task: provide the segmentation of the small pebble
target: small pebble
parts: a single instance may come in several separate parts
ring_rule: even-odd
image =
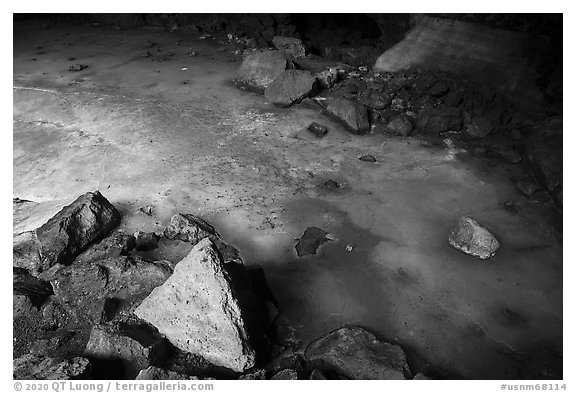
[[[359,156],[359,160],[366,162],[375,162],[377,161],[374,156],[370,155],[364,155],[360,157]]]

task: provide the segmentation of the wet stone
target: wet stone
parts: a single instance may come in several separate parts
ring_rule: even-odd
[[[323,244],[331,240],[325,236],[329,233],[317,227],[308,227],[305,231],[301,238],[298,241],[295,247],[297,252],[297,256],[315,255],[318,248]]]
[[[320,138],[326,135],[328,131],[327,127],[324,126],[317,123],[311,123],[307,128],[308,130],[319,138]]]

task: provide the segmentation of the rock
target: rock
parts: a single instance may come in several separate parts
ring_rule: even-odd
[[[324,183],[324,185],[325,187],[330,190],[335,190],[339,188],[340,188],[340,186],[336,181],[332,180],[329,180]]]
[[[160,237],[153,233],[147,233],[140,231],[136,231],[134,235],[136,245],[135,247],[137,251],[148,251],[157,248],[157,243]]]
[[[36,308],[28,296],[23,295],[19,295],[13,294],[13,320],[31,314],[36,310],[37,312]]]
[[[492,122],[488,119],[480,117],[474,117],[471,122],[466,128],[466,133],[469,137],[473,138],[478,139],[484,138],[490,134],[494,129]]]
[[[149,216],[151,216],[153,212],[153,206],[149,205],[142,207],[139,208],[139,211]]]
[[[490,149],[491,153],[495,156],[501,161],[506,162],[504,163],[514,164],[518,163],[522,161],[522,157],[512,146],[502,145],[493,145]]]
[[[72,317],[71,324],[97,324],[103,321],[109,320],[121,311],[129,312],[156,287],[164,283],[171,274],[171,270],[165,262],[148,262],[136,257],[126,257],[121,257],[80,264],[75,264],[58,270],[51,281],[55,293],[54,298]]]
[[[341,87],[344,91],[350,95],[354,95],[359,94],[365,92],[367,88],[367,84],[363,80],[356,78],[351,77],[345,80],[341,83]]]
[[[327,378],[317,369],[313,369],[310,375],[309,379],[312,380],[326,380]]]
[[[421,373],[417,373],[414,377],[413,380],[430,380],[433,379]]]
[[[350,379],[402,380],[411,374],[404,351],[396,345],[380,341],[372,334],[360,327],[351,326],[338,329],[310,343],[305,351],[305,355],[308,359],[310,366],[317,369],[326,375],[340,375]]]
[[[366,134],[370,129],[368,118],[368,112],[365,106],[350,100],[343,98],[336,98],[331,100],[326,108],[327,112],[342,122],[347,128],[351,132],[355,134]]]
[[[155,333],[149,328],[124,324],[120,327],[109,325],[97,325],[93,327],[84,354],[93,364],[94,373],[96,377],[100,376],[112,379],[134,379],[140,370],[160,362],[164,359],[166,352],[164,341],[159,334]]]
[[[405,116],[401,115],[393,118],[385,127],[385,131],[393,135],[403,136],[405,137],[409,136],[413,129],[412,122]]]
[[[462,118],[460,109],[452,107],[438,107],[434,108],[429,108],[420,113],[417,118],[416,125],[418,129],[425,133],[433,135],[438,135],[443,132],[448,131],[459,131],[462,126]]]
[[[450,86],[444,81],[440,80],[435,83],[429,88],[428,93],[429,94],[434,97],[440,97],[444,95],[450,90]]]
[[[178,349],[201,356],[214,365],[224,367],[237,372],[242,372],[254,365],[255,355],[248,338],[239,303],[232,291],[233,285],[224,269],[222,260],[214,244],[208,239],[203,239],[191,251],[188,255],[176,265],[173,275],[161,286],[156,288],[140,305],[135,311],[136,315],[153,325]]]
[[[267,99],[274,104],[283,107],[287,107],[299,102],[313,91],[316,81],[315,77],[308,71],[294,70],[286,70],[275,79],[274,81],[267,86],[264,93]]]
[[[275,375],[287,369],[296,374],[297,379],[305,379],[307,371],[306,361],[303,356],[298,353],[294,353],[290,351],[287,351],[272,360],[272,362],[268,364],[267,368],[268,374]]]
[[[121,233],[116,233],[107,237],[98,243],[91,246],[84,252],[79,255],[76,260],[76,263],[86,263],[104,259],[115,258],[128,255],[136,246],[136,240],[134,236]]]
[[[338,81],[338,70],[335,68],[328,68],[316,74],[315,75],[317,82],[319,86],[325,89],[329,89],[333,87]]]
[[[467,254],[483,260],[494,256],[496,252],[499,248],[500,244],[493,234],[473,219],[469,217],[461,217],[456,226],[451,232],[449,236],[449,244],[455,248]]]
[[[197,216],[190,214],[180,214],[172,216],[169,226],[164,231],[164,236],[169,239],[176,239],[196,244],[201,240],[208,237],[220,237],[212,226],[202,219]]]
[[[376,110],[382,110],[390,106],[392,101],[389,96],[386,95],[377,90],[369,89],[362,94],[358,97],[358,101],[362,104],[369,108]]]
[[[15,234],[13,240],[13,265],[19,267],[26,268],[32,275],[36,275],[56,264],[70,265],[78,254],[84,250],[90,244],[102,238],[120,223],[120,213],[98,191],[84,194],[51,218],[44,224],[33,230]]]
[[[376,158],[374,156],[370,155],[364,155],[360,157],[359,156],[359,161],[360,160],[364,162],[370,162],[372,163],[377,162]]]
[[[292,57],[296,58],[305,57],[306,53],[305,47],[301,39],[291,37],[275,36],[272,41],[275,47],[286,54]]]
[[[288,61],[282,52],[274,50],[261,50],[252,52],[246,55],[241,66],[238,71],[234,81],[237,86],[247,88],[263,94],[265,89],[280,75],[281,75],[288,66]]]
[[[155,366],[150,366],[145,369],[141,370],[136,377],[135,380],[198,380],[199,377],[191,376],[173,371],[167,370],[162,369]]]
[[[13,270],[13,295],[24,295],[28,297],[32,303],[37,307],[42,305],[47,297],[53,295],[53,290],[51,285],[47,282],[29,275],[25,269],[14,267]]]
[[[264,370],[258,370],[253,372],[242,375],[237,379],[241,380],[266,380],[266,371]]]
[[[539,190],[540,190],[540,186],[530,181],[524,180],[518,180],[514,185],[521,193],[528,197],[532,196],[533,194]]]
[[[69,71],[74,72],[82,71],[83,70],[87,68],[88,68],[88,66],[83,64],[77,64],[69,66]]]
[[[323,244],[331,240],[325,236],[329,233],[317,227],[308,227],[304,232],[301,238],[299,238],[297,243],[295,247],[297,252],[297,256],[315,255],[318,248]]]
[[[297,372],[291,369],[286,369],[281,371],[274,375],[271,379],[274,380],[297,380],[298,376]]]
[[[76,357],[70,360],[41,356],[31,354],[27,354],[13,360],[13,378],[17,380],[65,380],[90,379],[90,363],[88,359],[80,357]]]
[[[405,100],[399,97],[396,97],[392,99],[390,104],[393,111],[400,112],[402,112],[407,108]]]
[[[328,131],[327,127],[326,127],[314,122],[309,125],[307,129],[319,138],[320,138],[326,135]]]

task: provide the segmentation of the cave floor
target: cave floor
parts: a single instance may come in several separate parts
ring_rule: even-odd
[[[274,108],[264,97],[234,88],[231,81],[238,64],[213,40],[190,35],[139,30],[118,30],[95,26],[47,28],[31,22],[14,25],[13,148],[13,196],[59,207],[85,192],[98,189],[124,215],[120,230],[127,232],[161,230],[176,212],[198,214],[213,224],[225,240],[238,246],[247,266],[262,266],[283,313],[294,327],[296,336],[305,342],[344,324],[357,324],[368,328],[384,339],[404,345],[419,370],[475,379],[505,379],[519,377],[524,357],[537,350],[562,348],[562,244],[552,226],[551,210],[520,195],[510,180],[520,169],[478,159],[454,148],[424,144],[415,138],[399,138],[378,134],[353,136],[312,107]],[[446,238],[461,215],[470,215],[494,232],[503,245],[494,259],[479,261],[450,248]],[[308,226],[318,226],[329,232],[333,240],[320,248],[317,255],[297,258],[293,244]],[[320,140],[305,130],[312,120],[330,127],[329,133]],[[156,257],[179,260],[188,250],[164,251],[159,248]],[[509,199],[516,200],[518,213],[507,211],[502,204]],[[79,72],[68,72],[68,66],[79,63],[89,67]],[[139,207],[153,205],[152,217],[139,212]],[[331,178],[342,186],[334,190],[323,186]],[[364,154],[374,155],[376,164],[357,159]],[[142,48],[149,40],[159,45]]]

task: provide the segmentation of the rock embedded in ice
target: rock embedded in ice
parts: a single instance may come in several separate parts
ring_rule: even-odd
[[[234,286],[228,274],[224,269],[223,262],[216,247],[210,239],[203,239],[193,248],[189,254],[176,265],[173,275],[161,286],[157,287],[140,305],[135,311],[136,315],[156,327],[176,348],[189,353],[201,356],[214,365],[224,367],[237,372],[241,372],[254,366],[255,354],[249,340],[239,303],[232,290]]]
[[[327,112],[342,122],[347,128],[351,132],[355,134],[365,134],[370,130],[370,126],[368,118],[368,112],[365,106],[354,101],[339,97],[330,101],[326,108]]]
[[[480,259],[486,259],[492,257],[500,247],[500,243],[490,231],[483,227],[476,221],[469,217],[461,217],[456,226],[451,232],[449,236],[449,244],[455,248],[467,254]]]

